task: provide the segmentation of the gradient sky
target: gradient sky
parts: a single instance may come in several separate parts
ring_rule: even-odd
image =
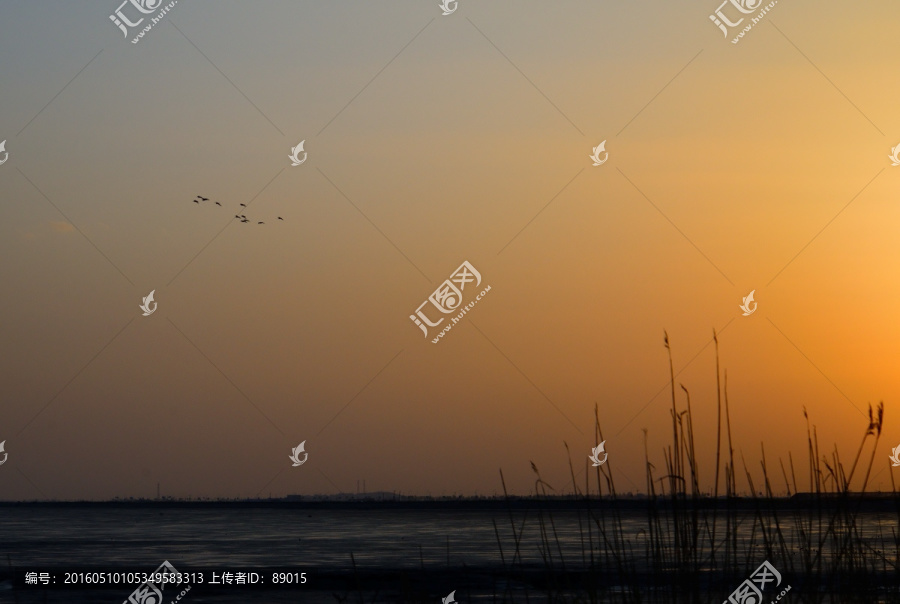
[[[565,441],[580,472],[592,446],[595,402],[618,489],[644,489],[643,428],[657,469],[672,435],[664,330],[669,331],[678,383],[690,389],[703,485],[714,475],[716,402],[713,330],[719,330],[721,367],[727,371],[735,448],[757,477],[762,442],[770,465],[791,451],[799,474],[805,476],[805,405],[824,453],[836,446],[851,461],[867,424],[860,410],[885,400],[885,430],[875,457],[872,487],[890,489],[889,449],[900,443],[900,323],[897,319],[900,170],[887,157],[900,141],[900,54],[896,51],[900,6],[885,0],[833,4],[783,0],[736,45],[708,20],[718,4],[462,1],[454,14],[442,17],[436,1],[182,1],[137,44],[130,44],[108,18],[119,2],[5,0],[0,6],[0,132],[10,159],[0,167],[0,437],[10,458],[0,468],[0,500],[153,497],[216,497],[354,492],[359,479],[375,490],[435,495],[500,493],[499,468],[513,493],[533,490],[532,460],[555,489],[570,489]],[[476,267],[492,290],[435,346],[408,317],[464,259]],[[309,461],[292,469],[289,450],[305,439]],[[594,168],[587,155],[605,139],[610,161]],[[303,139],[309,160],[292,168],[287,154]],[[159,310],[144,318],[137,305],[153,289]],[[759,309],[745,318],[738,305],[752,289]],[[233,220],[239,203],[248,203],[249,225]]]

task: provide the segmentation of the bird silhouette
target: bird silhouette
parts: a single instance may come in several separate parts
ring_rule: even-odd
[[[193,202],[199,204],[199,201],[195,199],[194,201],[193,199]]]
[[[243,207],[247,207],[246,204],[242,203],[238,204]]]
[[[283,218],[279,216],[279,217],[276,218],[279,220],[283,220],[281,221],[285,220]]]
[[[215,205],[220,206],[221,206],[221,203],[217,202],[215,202]]]
[[[205,201],[209,200],[209,198],[207,198],[197,195],[199,196],[197,196],[200,200]]]
[[[264,222],[260,221],[259,220],[258,224],[265,224]]]
[[[240,219],[242,217],[239,215],[235,215],[235,219],[236,218]]]
[[[246,219],[242,219],[241,222],[243,223],[247,223],[250,221]]]

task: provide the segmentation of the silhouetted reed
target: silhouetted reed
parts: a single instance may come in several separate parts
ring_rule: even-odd
[[[729,595],[766,560],[782,574],[780,587],[763,592],[763,602],[774,602],[786,585],[792,586],[781,602],[900,603],[900,534],[900,500],[891,475],[891,494],[866,494],[883,425],[883,404],[869,410],[868,424],[848,472],[836,447],[827,456],[820,454],[817,432],[804,409],[807,427],[807,492],[800,492],[792,456],[779,463],[788,497],[775,497],[763,446],[760,453],[762,484],[757,486],[741,455],[741,464],[748,486],[748,495],[739,494],[728,397],[727,371],[720,380],[718,341],[715,334],[717,404],[716,467],[711,470],[713,493],[701,493],[700,469],[695,447],[690,391],[683,385],[678,399],[668,335],[663,341],[668,354],[671,391],[672,442],[663,449],[663,474],[651,462],[644,430],[647,499],[622,498],[616,491],[611,459],[598,468],[585,465],[584,478],[579,481],[566,443],[573,490],[564,496],[582,502],[576,509],[580,550],[559,536],[552,506],[539,506],[524,513],[509,506],[509,530],[494,525],[506,587],[494,595],[498,601],[522,601],[537,597],[539,601],[609,603],[728,602]],[[522,555],[525,530],[537,530],[541,566],[525,563]],[[559,499],[532,463],[535,479],[534,496],[545,501]],[[888,534],[883,522],[867,528],[862,520],[892,519]],[[595,404],[595,442],[604,441]],[[509,586],[515,583],[526,588],[515,591]],[[501,471],[504,494],[510,500]]]

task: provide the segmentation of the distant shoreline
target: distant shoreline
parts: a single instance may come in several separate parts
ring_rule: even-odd
[[[345,511],[377,511],[400,510],[443,511],[569,510],[608,509],[627,511],[646,511],[653,507],[668,508],[674,505],[671,497],[659,497],[654,500],[644,496],[605,498],[542,497],[428,498],[401,496],[394,498],[386,497],[362,496],[347,498],[329,498],[325,496],[295,496],[279,499],[212,500],[146,499],[94,501],[0,501],[0,508],[91,509],[212,509],[259,509]],[[674,504],[688,508],[709,509],[755,510],[760,509],[780,511],[807,510],[820,507],[829,508],[840,505],[859,506],[860,511],[900,511],[900,494],[885,492],[881,493],[851,493],[847,495],[802,493],[787,497],[759,497],[678,499]]]

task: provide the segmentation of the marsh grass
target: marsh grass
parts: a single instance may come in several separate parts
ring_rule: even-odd
[[[807,462],[802,493],[792,455],[777,464],[789,498],[775,496],[770,469],[762,445],[760,453],[762,484],[756,484],[741,454],[740,467],[747,481],[749,496],[739,494],[737,484],[738,471],[732,437],[726,372],[720,380],[718,342],[715,334],[717,406],[716,467],[709,470],[713,485],[712,495],[700,492],[701,476],[695,445],[690,391],[683,385],[676,391],[671,351],[667,334],[664,343],[668,354],[671,388],[672,441],[663,450],[664,465],[660,470],[651,463],[644,430],[646,500],[623,499],[617,492],[610,459],[597,469],[585,466],[583,478],[578,478],[566,444],[573,491],[566,495],[583,503],[576,507],[578,532],[574,555],[571,541],[561,540],[552,506],[541,506],[524,513],[509,508],[509,527],[493,524],[504,574],[503,587],[494,600],[611,603],[727,602],[730,594],[766,560],[782,574],[781,586],[763,592],[763,602],[774,602],[786,585],[792,586],[781,602],[827,603],[875,603],[900,602],[900,535],[900,500],[892,479],[892,492],[878,497],[866,493],[883,424],[883,403],[872,409],[859,446],[848,468],[835,446],[827,455],[821,453],[816,431],[804,409],[807,428]],[[541,567],[522,561],[526,530],[537,531]],[[547,501],[560,498],[531,463],[535,478],[534,497]],[[865,526],[874,518],[873,505],[891,519],[889,534],[881,523],[875,528]],[[595,443],[604,440],[595,404]],[[502,471],[501,480],[505,496],[510,501]],[[760,604],[746,599],[740,604]],[[642,527],[635,532],[635,518]],[[525,589],[513,590],[514,583]]]

